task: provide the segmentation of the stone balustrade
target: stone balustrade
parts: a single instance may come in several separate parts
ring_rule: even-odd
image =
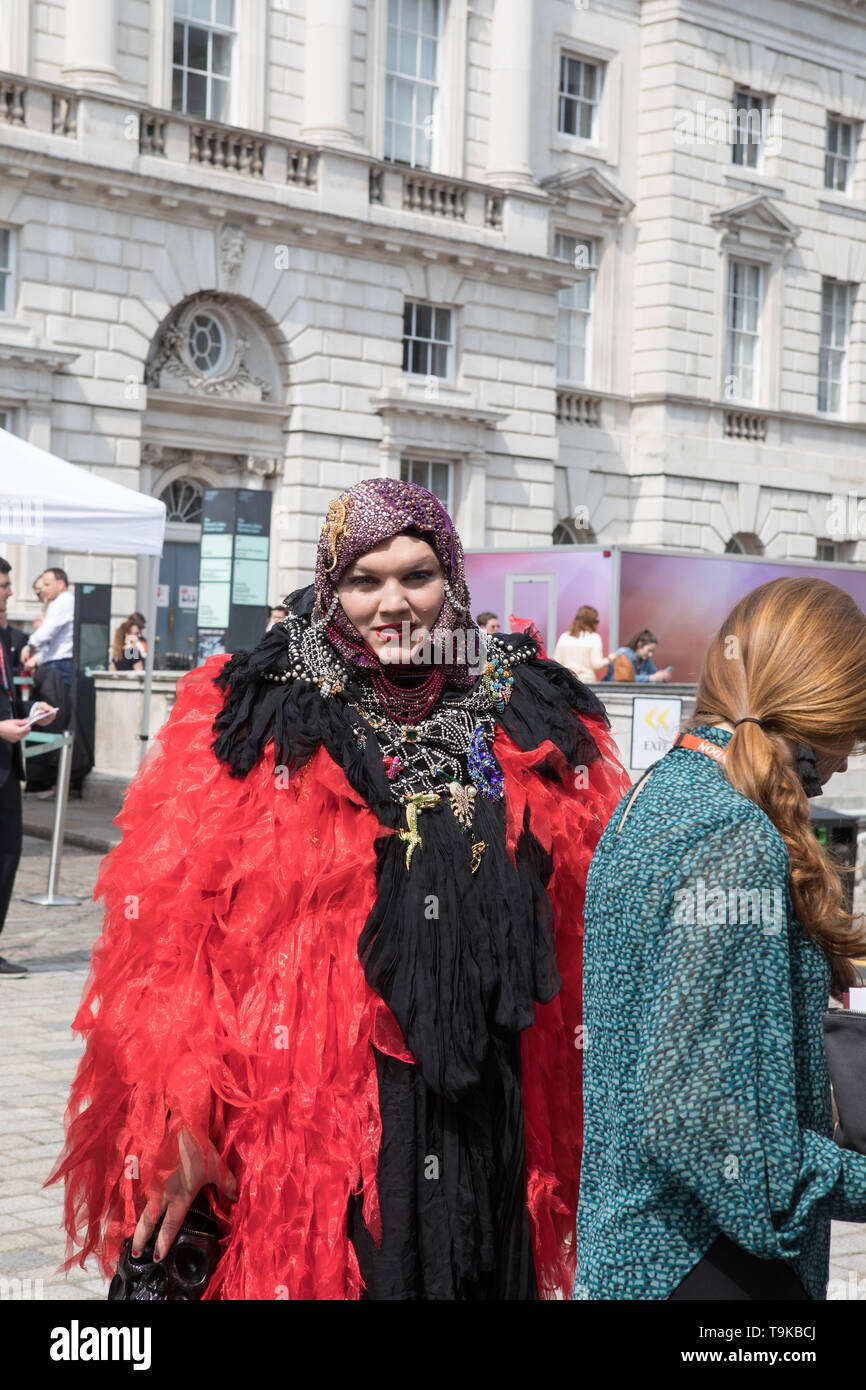
[[[60,85],[34,81],[9,74],[0,74],[0,124],[40,132],[46,132],[76,138],[79,93]]]
[[[767,438],[767,415],[763,413],[744,409],[726,409],[724,415],[724,434],[726,439],[737,439],[753,442],[765,442]]]
[[[601,425],[601,397],[581,391],[558,390],[556,396],[556,421],[563,424],[582,425],[599,429]]]
[[[59,135],[79,144],[81,161],[95,163],[108,174],[158,172],[144,161],[159,160],[168,176],[172,166],[185,166],[213,179],[213,187],[223,175],[244,179],[267,195],[268,187],[288,186],[303,192],[333,193],[338,207],[356,176],[347,172],[353,162],[369,168],[365,178],[368,207],[409,215],[418,228],[433,224],[500,233],[505,243],[506,210],[511,200],[520,201],[520,192],[377,160],[361,152],[348,152],[222,124],[125,100],[121,93],[85,90],[0,72],[0,126],[15,128],[17,139],[3,141],[7,151],[28,149],[27,133],[35,132]],[[517,223],[521,239],[528,231],[533,243],[524,248],[543,255],[538,209],[532,204],[531,213],[524,209]]]
[[[423,215],[441,220],[483,226],[497,230],[501,228],[504,194],[501,190],[464,180],[453,179],[383,161],[371,166],[369,176],[369,199],[371,204]]]

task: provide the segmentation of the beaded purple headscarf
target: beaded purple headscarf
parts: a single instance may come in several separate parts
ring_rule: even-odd
[[[463,547],[449,515],[435,496],[417,484],[389,478],[363,480],[331,500],[318,547],[315,574],[316,602],[312,618],[327,622],[327,636],[350,666],[381,672],[381,666],[343,610],[338,600],[337,585],[347,568],[370,549],[412,527],[423,533],[442,564],[446,583],[446,597],[430,636],[434,644],[448,632],[476,630],[469,611],[470,598],[465,575]],[[468,687],[476,677],[467,661],[459,659],[446,664],[448,682]],[[471,655],[475,644],[467,639],[466,647]]]

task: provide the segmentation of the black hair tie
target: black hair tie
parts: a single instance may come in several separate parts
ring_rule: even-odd
[[[763,727],[763,723],[760,719],[750,716],[746,716],[734,722],[734,728],[743,723],[744,722],[753,722],[757,724],[761,727]]]

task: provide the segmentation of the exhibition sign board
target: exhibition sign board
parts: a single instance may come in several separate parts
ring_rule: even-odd
[[[197,605],[197,650],[200,663],[210,655],[255,645],[264,633],[268,600],[269,544],[272,497],[270,493],[251,489],[205,489],[202,500],[202,530],[198,587],[189,586],[190,603],[194,594]]]
[[[666,753],[673,743],[678,733],[682,717],[682,698],[651,695],[633,697],[630,761],[630,768],[634,771],[641,771],[648,768]]]

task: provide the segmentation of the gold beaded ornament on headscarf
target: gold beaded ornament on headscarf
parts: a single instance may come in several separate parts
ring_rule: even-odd
[[[330,553],[330,560],[323,566],[326,572],[330,573],[337,567],[337,546],[340,540],[350,536],[351,532],[346,523],[347,512],[350,499],[344,493],[341,497],[333,498],[329,504],[327,515],[321,529],[327,540]]]

